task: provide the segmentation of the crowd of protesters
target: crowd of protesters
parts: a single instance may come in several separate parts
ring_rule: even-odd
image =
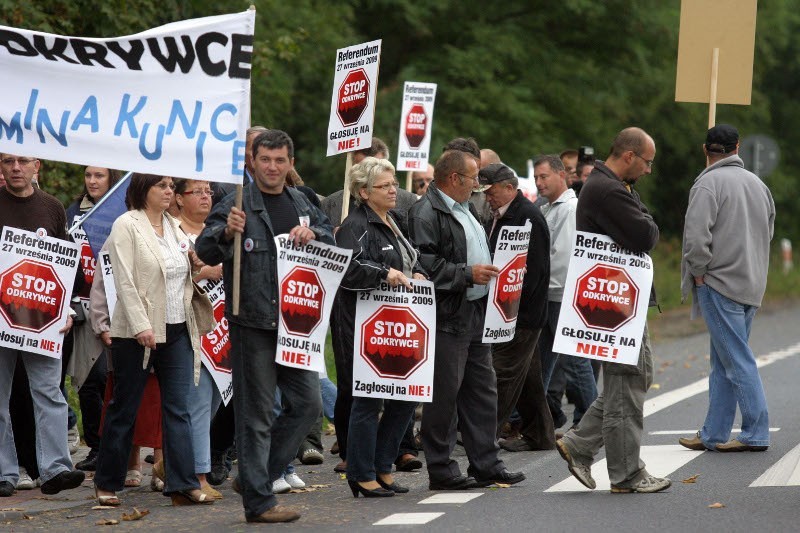
[[[499,451],[557,450],[580,483],[595,489],[590,467],[600,448],[605,446],[613,492],[658,492],[670,487],[670,480],[650,475],[639,455],[644,397],[652,381],[652,357],[645,327],[638,366],[603,364],[603,390],[598,393],[599,364],[552,350],[573,239],[577,230],[604,234],[633,252],[648,252],[658,243],[659,229],[633,187],[639,178],[651,172],[656,142],[640,128],[623,129],[603,162],[584,150],[541,156],[533,164],[538,200],[523,193],[519,177],[492,149],[481,149],[472,138],[457,138],[448,143],[434,164],[410,177],[414,193],[400,188],[385,144],[375,137],[373,146],[355,153],[348,177],[350,214],[342,220],[343,191],[321,199],[295,172],[293,139],[283,131],[255,126],[248,131],[241,209],[234,206],[233,187],[202,181],[133,173],[126,195],[127,212],[117,219],[105,244],[112,264],[118,304],[110,314],[101,274],[88,284],[79,268],[74,293],[88,295],[89,308],[72,310],[61,331],[67,334],[61,359],[0,347],[0,497],[39,485],[46,495],[77,487],[92,470],[98,504],[120,506],[120,490],[141,484],[141,447],[154,449],[152,487],[170,497],[174,505],[212,504],[223,497],[213,486],[227,482],[232,456],[238,457],[238,475],[230,483],[241,496],[247,522],[285,522],[299,519],[299,512],[278,502],[275,495],[303,485],[291,463],[318,464],[323,461],[321,434],[324,416],[334,423],[341,462],[334,469],[344,472],[354,497],[390,497],[410,491],[392,473],[423,468],[418,452],[422,448],[431,490],[461,490],[524,481],[526,473],[508,471]],[[374,289],[383,282],[410,287],[412,280],[432,280],[436,294],[436,338],[432,402],[423,406],[420,429],[416,432],[416,403],[352,396],[356,296]],[[338,385],[313,372],[276,364],[278,301],[275,236],[284,234],[301,245],[315,239],[354,251],[336,297],[330,324]],[[86,166],[84,192],[66,209],[36,184],[41,162],[34,158],[2,153],[0,163],[0,225],[45,232],[54,238],[71,239],[66,230],[121,178],[118,170]],[[502,226],[533,225],[516,333],[509,342],[490,345],[481,340],[489,282],[499,274],[492,255]],[[210,372],[201,364],[200,337],[215,326],[210,304],[195,283],[205,279],[224,280],[233,382],[232,402],[224,407]],[[67,429],[75,426],[62,388],[66,374],[78,391],[88,457],[72,466]],[[238,315],[232,313],[234,243],[238,234],[246,245],[241,261],[241,297]],[[727,440],[729,433],[717,430],[681,444],[699,449]],[[459,434],[469,461],[466,473],[452,457]],[[564,393],[576,407],[566,435],[558,430],[568,422],[561,409]],[[744,449],[766,449],[768,435],[758,433]],[[734,157],[738,134],[722,143]],[[701,268],[690,262],[689,271],[697,278]]]

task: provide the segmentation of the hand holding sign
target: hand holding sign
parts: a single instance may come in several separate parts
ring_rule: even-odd
[[[399,285],[403,285],[409,289],[413,289],[409,281],[402,271],[400,271],[390,267],[386,280],[390,286],[395,287]]]
[[[499,268],[493,265],[485,265],[480,264],[471,266],[472,272],[473,283],[477,285],[487,285],[491,279],[497,276],[499,272]]]
[[[295,243],[300,246],[304,246],[310,241],[316,239],[316,236],[312,230],[307,227],[302,226],[298,225],[291,230],[289,234],[289,240]]]

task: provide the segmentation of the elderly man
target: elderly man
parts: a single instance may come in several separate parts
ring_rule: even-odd
[[[608,471],[612,493],[658,492],[670,487],[670,479],[655,477],[648,473],[640,456],[641,439],[643,428],[643,407],[646,393],[652,383],[653,362],[647,330],[645,326],[637,367],[615,363],[604,363],[604,389],[584,416],[576,429],[567,433],[556,444],[561,455],[567,462],[570,471],[576,479],[592,490],[597,486],[591,475],[591,465],[600,448],[605,445]],[[628,128],[621,131],[613,141],[611,152],[605,163],[597,162],[580,195],[576,213],[576,230],[606,235],[613,239],[618,245],[633,252],[650,252],[659,239],[659,228],[632,187],[642,175],[650,174],[656,151],[655,143],[649,135],[639,128]]]
[[[754,355],[748,344],[752,321],[764,295],[767,281],[770,246],[774,227],[775,205],[768,187],[754,174],[746,170],[738,154],[739,136],[735,127],[722,124],[708,130],[703,150],[706,156],[707,168],[696,178],[690,191],[683,238],[682,293],[684,298],[692,291],[695,306],[701,310],[710,334],[709,406],[703,427],[693,438],[680,438],[679,443],[688,448],[699,450],[712,449],[722,452],[765,451],[770,444],[767,402]],[[736,439],[729,440],[738,404],[742,419],[741,432]]]
[[[429,184],[433,181],[434,175],[434,168],[432,164],[427,164],[427,168],[425,172],[419,171],[412,172],[412,184],[414,189],[414,193],[420,196],[424,195],[427,191]]]
[[[419,248],[421,264],[429,274],[435,286],[437,311],[434,383],[432,403],[425,406],[422,422],[422,440],[427,464],[430,490],[461,490],[498,482],[512,485],[525,479],[524,474],[508,471],[499,456],[496,435],[497,392],[489,345],[481,342],[488,290],[486,286],[491,278],[497,276],[498,268],[492,265],[486,234],[468,201],[478,182],[477,158],[459,150],[446,150],[435,164],[435,177],[426,194],[409,212],[409,227],[411,239]],[[470,462],[467,476],[461,474],[458,463],[450,457],[456,443],[456,425],[457,421]]]
[[[502,228],[506,226],[523,226],[530,220],[531,232],[515,333],[512,340],[492,345],[492,360],[497,379],[497,419],[499,427],[508,419],[516,406],[522,420],[519,438],[502,440],[499,446],[510,451],[522,451],[554,448],[554,435],[552,421],[547,406],[542,377],[541,361],[537,349],[537,342],[541,329],[546,324],[547,310],[547,291],[550,263],[548,251],[550,242],[546,222],[540,210],[518,190],[518,178],[512,169],[500,162],[481,168],[479,175],[480,183],[487,188],[484,194],[493,214],[493,220],[485,226],[489,236],[490,250],[494,251]]]
[[[0,347],[0,496],[11,496],[20,477],[9,410],[12,381],[17,360],[21,359],[27,373],[36,414],[36,433],[37,457],[42,492],[49,495],[77,487],[84,481],[85,473],[73,469],[67,442],[67,404],[59,387],[61,378],[62,362],[58,359],[17,349]],[[43,227],[50,237],[67,240],[65,211],[59,200],[32,185],[34,177],[38,172],[41,163],[35,158],[18,156],[0,153],[0,169],[6,180],[6,186],[0,189],[0,228],[7,226],[34,232]],[[72,320],[70,315],[60,332],[65,333],[71,328]]]

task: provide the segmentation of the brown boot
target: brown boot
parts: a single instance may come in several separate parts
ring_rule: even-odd
[[[247,522],[275,523],[286,522],[292,522],[298,520],[301,516],[299,512],[287,507],[277,505],[259,515],[251,517],[247,517]]]

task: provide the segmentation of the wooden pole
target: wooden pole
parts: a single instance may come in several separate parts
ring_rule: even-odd
[[[234,316],[238,316],[239,312],[240,298],[240,287],[241,253],[242,243],[241,234],[237,232],[234,236],[233,279],[233,286],[232,291],[233,293],[232,312]],[[236,185],[235,207],[241,210],[242,206],[243,192],[243,187],[241,183]],[[255,5],[250,4],[249,10],[256,11]],[[248,122],[251,123],[250,117]]]
[[[406,190],[410,192],[413,192],[413,186],[412,181],[413,171],[407,171],[406,176]]]
[[[712,54],[710,85],[709,109],[708,128],[714,127],[716,120],[716,112],[717,94],[718,78],[719,56],[719,48],[714,48]]]
[[[348,152],[346,158],[346,163],[344,183],[342,202],[342,207],[340,225],[348,215],[349,211],[350,192],[349,187],[349,174],[353,164],[352,152]]]

